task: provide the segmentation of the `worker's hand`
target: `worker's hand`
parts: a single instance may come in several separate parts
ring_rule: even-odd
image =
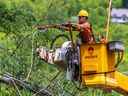
[[[84,29],[85,29],[83,25],[78,24],[76,25],[78,30],[80,31],[84,31]]]
[[[77,25],[77,29],[80,30],[81,28],[81,27],[78,23]]]

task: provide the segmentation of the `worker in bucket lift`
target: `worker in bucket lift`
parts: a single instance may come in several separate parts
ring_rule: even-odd
[[[91,24],[88,22],[88,17],[89,15],[87,11],[85,10],[81,10],[78,15],[78,20],[77,29],[80,33],[79,32],[79,37],[80,37],[83,43],[91,43],[95,42],[94,36],[93,36]]]
[[[91,25],[88,21],[88,17],[89,15],[87,11],[85,10],[81,10],[78,14],[78,23],[76,24],[72,24],[72,30],[77,31],[79,32],[79,36],[77,36],[81,39],[82,43],[94,43],[95,41],[92,30],[92,26]],[[67,31],[69,30],[67,25],[65,28]],[[67,26],[67,30],[66,28]],[[68,26],[68,23],[67,24]]]
[[[74,31],[78,31],[79,33],[79,38],[81,39],[82,43],[95,43],[95,40],[93,34],[91,25],[88,21],[88,17],[89,15],[87,11],[85,10],[81,10],[78,14],[78,23],[76,24],[71,24],[73,32]],[[69,31],[70,30],[69,27],[70,24],[68,23],[64,24],[66,23],[62,24],[57,24],[53,26],[38,26],[38,28],[39,30],[47,28],[54,28],[61,29]]]
[[[73,24],[69,22],[67,23],[61,24],[57,24],[54,26],[46,25],[48,26],[39,26],[38,29],[42,29],[40,30],[47,28],[54,28],[61,29],[69,31],[70,29],[70,28],[74,31],[78,31],[79,33],[79,38],[81,39],[78,39],[79,41],[75,42],[79,45],[81,43],[87,43],[91,44],[96,42],[95,41],[92,31],[92,28],[90,23],[88,21],[88,17],[89,15],[87,11],[85,10],[81,10],[78,15],[78,22],[77,24]],[[67,48],[68,50],[71,44],[72,46],[71,41],[67,41],[66,43],[65,41],[61,48],[56,49],[55,52],[46,51],[46,49],[44,48],[38,48],[37,51],[39,54],[40,58],[51,64],[55,64],[62,66],[66,66],[65,61],[67,62],[65,58],[64,57],[66,56]],[[78,58],[77,59],[77,60],[76,59],[76,58],[71,59],[73,60],[68,60],[68,63],[71,62],[75,62],[74,61],[77,63],[74,64],[72,65],[72,63],[68,65],[67,72],[68,75],[67,76],[68,79],[71,80],[74,78],[76,80],[78,80],[79,71],[79,67],[78,63],[79,63]],[[71,70],[71,66],[73,66],[74,65],[74,66]],[[76,54],[74,55],[78,56]],[[83,42],[78,42],[81,41]],[[78,52],[74,52],[76,53]],[[78,61],[78,62],[76,62],[76,61]]]
[[[62,23],[60,27],[60,24],[53,26],[39,26],[38,29],[42,29],[40,30],[47,28],[52,28],[63,29],[68,31],[70,30],[69,27],[70,29],[69,25],[73,26],[72,27],[72,30],[77,31],[79,32],[79,36],[83,44],[84,43],[94,43],[95,41],[92,31],[92,29],[91,25],[88,21],[88,17],[89,15],[87,11],[85,10],[81,10],[78,15],[78,23],[76,24],[69,23],[63,24]],[[55,63],[56,60],[57,62],[56,57],[58,58],[56,54],[55,56],[56,53],[59,54],[59,51],[57,49],[54,53],[53,51],[54,56],[53,54],[52,57],[53,55],[52,60],[48,60],[46,59],[50,57],[51,59],[51,56],[47,55],[46,57],[44,53],[44,51],[45,53],[49,54],[51,53],[48,51],[49,52],[45,52],[45,50],[44,48],[38,48],[37,52],[39,53],[40,57],[46,61],[53,61],[48,63]],[[64,48],[59,48],[62,49]],[[62,60],[57,60],[60,61]],[[61,55],[57,55],[59,56]],[[68,42],[69,44],[69,41]],[[65,43],[66,45],[66,42]]]

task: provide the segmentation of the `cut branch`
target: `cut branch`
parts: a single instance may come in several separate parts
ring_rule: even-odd
[[[16,85],[17,86],[21,89],[25,89],[35,94],[36,93],[38,93],[37,96],[53,96],[51,94],[47,89],[43,88],[40,87],[36,85],[36,86],[29,83],[25,81],[19,80],[13,77],[13,76],[9,74],[5,74],[1,76],[0,77],[0,83],[2,83],[15,87],[14,85],[14,81]]]

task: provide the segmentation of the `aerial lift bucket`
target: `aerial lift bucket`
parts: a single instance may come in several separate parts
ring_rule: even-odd
[[[98,43],[94,44],[82,44],[80,47],[80,57],[81,65],[80,63],[81,77],[81,81],[83,85],[90,87],[100,88],[107,89],[111,89],[119,92],[120,93],[124,94],[128,96],[128,76],[124,75],[117,71],[115,65],[116,67],[116,53],[119,52],[123,53],[124,48],[121,42],[115,41],[112,42],[107,44]]]

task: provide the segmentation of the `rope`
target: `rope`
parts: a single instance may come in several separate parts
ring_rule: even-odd
[[[26,80],[27,82],[30,77],[32,70],[32,69],[34,62],[34,38],[36,34],[38,31],[34,33],[32,33],[32,47],[31,60],[31,64],[30,69],[26,78]]]
[[[113,0],[109,0],[108,15],[107,19],[106,32],[106,40],[108,40],[109,36],[108,38],[109,34],[109,30],[110,24],[111,13],[112,1]]]

